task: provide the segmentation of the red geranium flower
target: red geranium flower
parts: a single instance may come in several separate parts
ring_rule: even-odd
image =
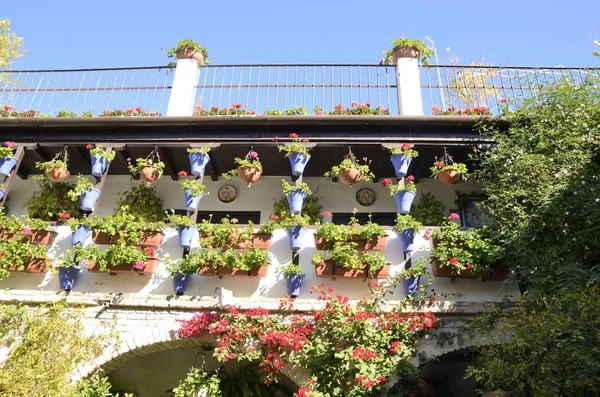
[[[386,187],[393,183],[392,179],[388,178],[386,178],[382,180],[383,187]]]
[[[401,147],[402,150],[410,149],[411,147],[411,145],[406,143],[404,144],[402,144]]]
[[[452,212],[454,213],[450,213],[447,219],[449,220],[453,220],[460,219],[460,216],[456,213]]]
[[[406,177],[407,180],[413,182],[415,179],[413,175],[410,175]]]
[[[290,139],[298,139],[298,135],[295,133],[290,133],[289,136]]]
[[[65,212],[63,212],[60,216],[60,220],[67,220],[71,218],[71,215],[69,213]]]
[[[272,141],[276,142],[279,141],[280,138],[277,136],[276,136],[272,138]]]
[[[152,257],[155,255],[155,250],[153,248],[147,247],[149,248],[145,248],[144,251],[146,254]]]
[[[185,171],[184,170],[180,171],[177,175],[180,177],[187,177],[188,175],[189,174]]]
[[[322,215],[325,217],[331,218],[333,217],[333,213],[330,211],[324,211]]]
[[[452,257],[449,259],[449,263],[454,266],[457,266],[459,263],[458,259],[456,257]]]

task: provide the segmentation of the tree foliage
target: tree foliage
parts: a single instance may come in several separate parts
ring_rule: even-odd
[[[24,55],[25,51],[23,48],[23,38],[17,36],[15,32],[11,31],[10,26],[12,22],[8,19],[2,19],[0,22],[0,69],[4,69],[9,68],[14,60],[15,59]]]
[[[61,302],[48,306],[42,307],[34,311],[29,311],[25,308],[9,305],[0,307],[0,348],[12,348],[6,360],[0,363],[0,395],[7,397],[40,396],[72,397],[76,386],[69,381],[69,375],[77,366],[98,356],[110,338],[110,333],[97,333],[93,336],[88,336],[85,332],[80,314],[72,309],[67,309]]]

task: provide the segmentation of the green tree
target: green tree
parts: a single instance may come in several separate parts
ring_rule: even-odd
[[[15,59],[24,55],[25,51],[23,48],[23,38],[17,36],[15,32],[11,31],[10,26],[12,22],[8,19],[2,19],[0,22],[0,70],[9,68],[14,60]]]
[[[84,330],[81,315],[72,308],[67,308],[61,302],[32,311],[17,306],[9,305],[0,307],[0,348],[11,348],[8,358],[0,364],[0,395],[7,397],[40,396],[71,397],[75,391],[75,385],[69,382],[68,376],[77,366],[98,356],[114,336],[112,332],[97,333],[92,336],[87,335]]]

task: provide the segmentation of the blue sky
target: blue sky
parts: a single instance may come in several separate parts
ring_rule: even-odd
[[[471,58],[498,65],[523,66],[600,66],[600,59],[592,57],[592,39],[600,37],[600,0],[509,0],[490,2],[428,0],[421,1],[385,0],[375,2],[311,0],[292,2],[269,0],[239,1],[118,1],[114,0],[94,1],[79,0],[35,1],[26,4],[4,0],[0,18],[11,18],[13,29],[25,39],[28,54],[15,63],[14,69],[32,69],[141,66],[162,65],[168,62],[160,47],[168,48],[188,35],[209,49],[211,64],[289,63],[377,63],[392,39],[401,33],[411,38],[422,38],[427,35],[436,42],[441,63],[448,59],[447,46],[467,64]]]

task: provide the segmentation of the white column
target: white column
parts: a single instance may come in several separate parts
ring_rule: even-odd
[[[195,59],[178,59],[176,65],[175,73],[167,110],[166,116],[192,116],[194,109],[194,104],[196,92],[196,86],[198,82],[200,70]]]
[[[419,68],[418,59],[414,58],[397,58],[396,70],[399,110],[399,115],[423,115],[423,106],[421,93]]]

